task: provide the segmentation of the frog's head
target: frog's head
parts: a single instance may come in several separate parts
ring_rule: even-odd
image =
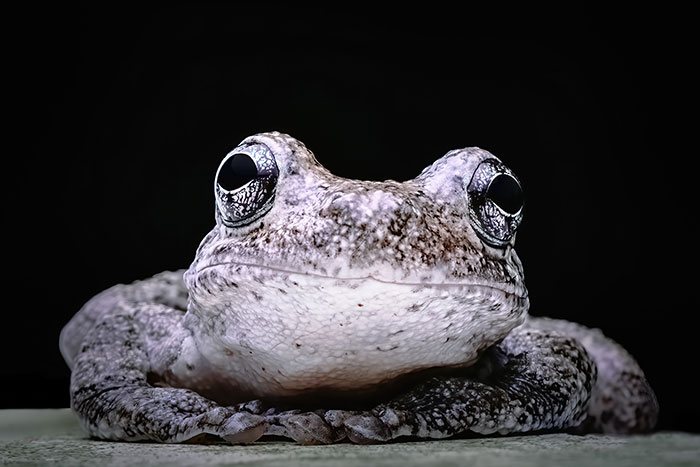
[[[284,134],[266,133],[249,137],[222,159],[215,178],[216,225],[202,242],[186,277],[200,345],[213,355],[223,348],[245,356],[253,372],[260,373],[259,394],[278,383],[279,392],[292,392],[321,384],[331,387],[365,386],[407,372],[430,367],[471,364],[483,349],[495,343],[521,322],[528,306],[521,264],[513,248],[516,230],[522,217],[522,193],[516,176],[493,155],[476,147],[448,152],[414,179],[402,183],[348,180],[329,173],[302,143]],[[262,372],[274,371],[279,370],[272,383]]]

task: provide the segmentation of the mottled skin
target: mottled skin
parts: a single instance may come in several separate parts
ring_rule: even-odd
[[[641,432],[654,428],[658,409],[655,397],[633,357],[599,331],[563,321],[527,317],[528,301],[521,264],[513,248],[515,231],[522,216],[520,205],[497,200],[494,177],[518,187],[515,177],[494,155],[477,148],[451,151],[412,180],[403,183],[354,181],[334,176],[321,166],[300,141],[276,132],[250,136],[224,159],[215,180],[216,225],[203,241],[189,270],[163,273],[146,280],[108,289],[87,302],[61,333],[61,351],[72,370],[71,404],[84,428],[94,437],[113,440],[200,441],[218,437],[233,443],[249,443],[266,434],[289,437],[301,443],[330,443],[346,438],[359,443],[387,441],[402,436],[441,438],[464,432],[505,433],[550,430]],[[241,187],[225,178],[234,156],[255,162],[256,177]]]

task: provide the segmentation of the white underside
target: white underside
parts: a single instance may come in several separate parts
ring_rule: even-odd
[[[499,340],[520,323],[527,308],[527,300],[490,286],[461,284],[437,285],[387,283],[370,278],[336,279],[291,273],[281,274],[273,269],[227,264],[208,268],[191,281],[201,281],[210,289],[220,284],[221,289],[209,294],[197,294],[187,317],[197,351],[207,360],[206,371],[220,385],[230,386],[258,396],[293,396],[310,389],[361,389],[419,369],[470,364],[477,358],[479,351]],[[236,281],[237,287],[227,286],[222,277]]]

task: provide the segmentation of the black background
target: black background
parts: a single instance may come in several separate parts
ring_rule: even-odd
[[[213,224],[213,177],[221,157],[243,138],[259,131],[280,130],[301,139],[332,172],[349,178],[408,180],[450,149],[479,145],[500,157],[520,178],[525,188],[526,212],[516,246],[525,267],[533,314],[564,318],[601,328],[637,357],[658,395],[662,409],[659,428],[697,431],[700,415],[693,386],[697,365],[696,290],[694,269],[695,214],[683,202],[694,197],[694,146],[681,142],[690,127],[682,113],[688,107],[688,71],[697,54],[690,51],[682,19],[688,13],[668,11],[480,11],[414,8],[382,11],[358,6],[298,7],[259,2],[228,5],[179,3],[145,8],[75,6],[21,11],[5,17],[15,28],[5,57],[7,136],[5,182],[6,277],[4,283],[1,407],[67,407],[69,373],[57,349],[58,331],[89,297],[110,286],[190,264],[197,244]]]

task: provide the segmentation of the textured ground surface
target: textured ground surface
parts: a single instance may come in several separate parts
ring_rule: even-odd
[[[420,466],[433,465],[456,466],[573,466],[584,465],[607,466],[700,466],[700,435],[668,432],[636,437],[549,435],[396,443],[387,445],[361,446],[346,444],[307,447],[280,441],[261,442],[248,446],[212,445],[169,445],[103,442],[86,439],[69,409],[53,410],[0,410],[0,465],[86,465],[103,467],[117,465],[209,465],[300,466]]]

